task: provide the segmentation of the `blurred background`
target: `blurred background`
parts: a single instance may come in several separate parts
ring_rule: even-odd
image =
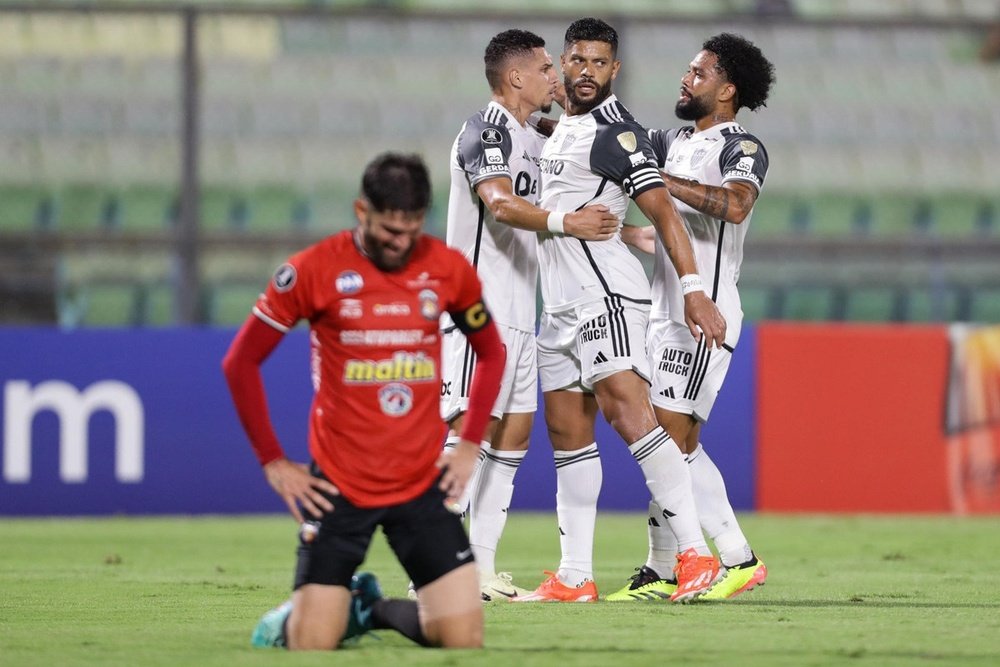
[[[661,128],[679,124],[673,113],[680,76],[704,39],[723,30],[738,31],[756,42],[776,66],[777,84],[767,108],[738,118],[768,149],[772,165],[751,224],[741,287],[749,320],[1000,323],[1000,31],[1000,4],[993,0],[620,0],[609,15],[605,1],[517,0],[487,5],[469,0],[375,0],[368,2],[203,2],[183,4],[138,1],[0,3],[0,323],[93,327],[159,327],[181,324],[233,325],[241,323],[275,265],[296,248],[353,223],[351,205],[364,163],[386,149],[419,151],[432,169],[436,196],[428,231],[444,236],[449,147],[462,122],[489,99],[481,55],[491,35],[513,26],[541,34],[557,56],[568,22],[588,13],[606,18],[621,31],[623,68],[616,92],[643,125]]]

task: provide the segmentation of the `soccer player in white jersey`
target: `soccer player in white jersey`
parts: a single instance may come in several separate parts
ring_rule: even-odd
[[[699,441],[701,426],[708,418],[725,377],[740,336],[743,315],[737,286],[745,238],[755,204],[768,169],[768,155],[762,143],[736,122],[736,114],[743,106],[753,111],[765,105],[774,80],[773,67],[756,46],[739,35],[723,33],[707,39],[682,78],[676,116],[695,124],[649,134],[666,182],[691,237],[701,277],[728,324],[724,349],[713,350],[688,335],[683,313],[683,283],[668,264],[668,255],[651,230],[625,229],[622,235],[655,254],[653,292],[648,349],[652,376],[651,398],[659,422],[688,456],[699,518],[705,531],[715,543],[723,565],[723,574],[702,599],[726,599],[764,583],[768,572],[763,562],[754,555],[729,503],[723,478]],[[648,558],[624,588],[607,597],[611,600],[656,600],[670,595],[677,586],[669,571],[678,547],[673,534],[661,519],[663,510],[654,503],[650,503]]]
[[[718,576],[718,564],[705,543],[695,510],[690,474],[681,452],[656,421],[649,397],[649,366],[644,347],[651,293],[643,268],[617,235],[607,241],[585,242],[557,232],[539,235],[539,259],[543,304],[538,343],[539,376],[545,401],[545,415],[557,471],[557,510],[562,555],[559,567],[533,592],[514,601],[595,601],[599,595],[593,580],[593,537],[602,472],[593,432],[597,408],[628,444],[646,479],[649,491],[678,537],[681,549],[675,570],[681,584],[671,598],[682,602],[704,593]],[[587,18],[573,22],[566,32],[561,60],[567,99],[566,111],[542,150],[541,207],[554,211],[575,210],[593,202],[603,204],[623,220],[630,196],[656,228],[679,274],[692,282],[699,277],[688,237],[659,172],[647,134],[610,90],[621,64],[617,59],[618,33],[599,19]],[[683,300],[689,337],[704,337],[709,348],[724,343],[726,323],[704,290],[693,285]]]
[[[491,413],[492,418],[485,435],[478,472],[467,490],[471,545],[480,573],[483,600],[506,599],[529,591],[515,587],[508,573],[496,573],[495,558],[513,491],[513,479],[527,449],[537,398],[537,371],[535,338],[537,271],[536,232],[546,230],[549,212],[538,208],[538,161],[545,138],[529,124],[528,117],[537,111],[549,112],[558,80],[543,39],[529,31],[507,30],[491,38],[484,55],[486,77],[493,95],[489,104],[465,122],[452,147],[450,163],[451,181],[447,222],[447,244],[460,250],[476,268],[484,285],[484,295],[508,352],[501,391]],[[443,360],[441,412],[451,429],[446,447],[458,443],[468,402],[475,362],[474,350],[446,314],[443,319]],[[598,205],[564,215],[565,230],[585,240],[603,240],[617,233],[618,219],[606,206]]]

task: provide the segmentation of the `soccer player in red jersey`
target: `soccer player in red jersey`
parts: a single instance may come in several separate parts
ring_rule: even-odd
[[[394,628],[424,646],[481,647],[484,622],[478,578],[469,543],[458,516],[451,510],[466,486],[479,454],[479,445],[499,388],[505,355],[496,327],[482,301],[482,287],[474,269],[458,252],[422,232],[431,190],[427,169],[419,157],[384,153],[365,168],[360,196],[353,204],[359,227],[333,235],[297,254],[280,266],[235,338],[222,365],[239,416],[268,481],[302,527],[292,600],[266,613],[252,636],[253,645],[328,650],[373,628]],[[309,446],[312,464],[308,467],[287,460],[269,419],[260,367],[288,330],[300,320],[309,321],[315,395],[310,413]],[[446,428],[439,415],[440,361],[439,316],[446,311],[469,339],[479,361],[459,446],[441,454]],[[356,574],[378,525],[418,590],[418,601],[384,599],[373,574]]]

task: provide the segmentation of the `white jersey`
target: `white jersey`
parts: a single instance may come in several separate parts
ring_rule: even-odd
[[[541,171],[541,207],[551,211],[573,212],[589,204],[605,204],[619,219],[619,228],[626,214],[629,197],[634,198],[645,191],[665,186],[657,169],[655,156],[645,129],[636,122],[626,108],[612,95],[590,112],[574,116],[561,115],[558,125],[542,150]],[[562,312],[586,303],[599,301],[611,296],[642,304],[650,304],[649,283],[641,263],[627,248],[618,234],[606,241],[584,241],[565,235],[542,233],[539,237],[539,260],[544,311],[552,313]]]
[[[660,167],[671,175],[716,187],[730,181],[746,181],[760,191],[768,168],[767,152],[759,140],[733,121],[698,132],[691,126],[668,130],[652,130],[649,134]],[[753,211],[739,224],[727,223],[700,212],[675,199],[675,203],[689,235],[699,271],[708,293],[728,323],[726,344],[734,346],[739,335],[742,312],[737,286],[743,254],[743,245]],[[650,320],[670,319],[684,324],[684,299],[678,276],[662,244],[657,239],[652,284],[654,297]]]
[[[535,333],[537,268],[537,234],[498,222],[476,193],[476,185],[495,177],[510,177],[515,194],[536,205],[538,198],[539,156],[545,138],[530,126],[523,127],[498,103],[492,102],[465,122],[452,147],[450,162],[451,181],[448,207],[446,240],[448,245],[458,249],[477,270],[483,284],[484,300],[496,322],[518,330]],[[446,315],[442,322],[443,329],[452,325]]]

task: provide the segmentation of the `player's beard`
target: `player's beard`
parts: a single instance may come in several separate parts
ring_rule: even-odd
[[[569,77],[564,77],[564,83],[567,101],[573,106],[574,113],[579,114],[586,113],[592,110],[610,96],[611,92],[612,79],[610,79],[603,85],[598,85],[596,81],[592,79],[588,81],[595,86],[595,92],[594,97],[590,100],[581,100],[576,94],[575,87]]]
[[[705,102],[700,98],[692,96],[687,100],[679,99],[675,106],[675,114],[679,119],[687,121],[696,121],[710,114],[710,110]]]
[[[362,247],[364,252],[375,266],[382,271],[390,272],[398,270],[405,266],[409,261],[411,255],[417,243],[412,243],[406,251],[398,255],[388,255],[382,245],[374,237],[369,235],[366,231],[361,230],[362,242]]]

